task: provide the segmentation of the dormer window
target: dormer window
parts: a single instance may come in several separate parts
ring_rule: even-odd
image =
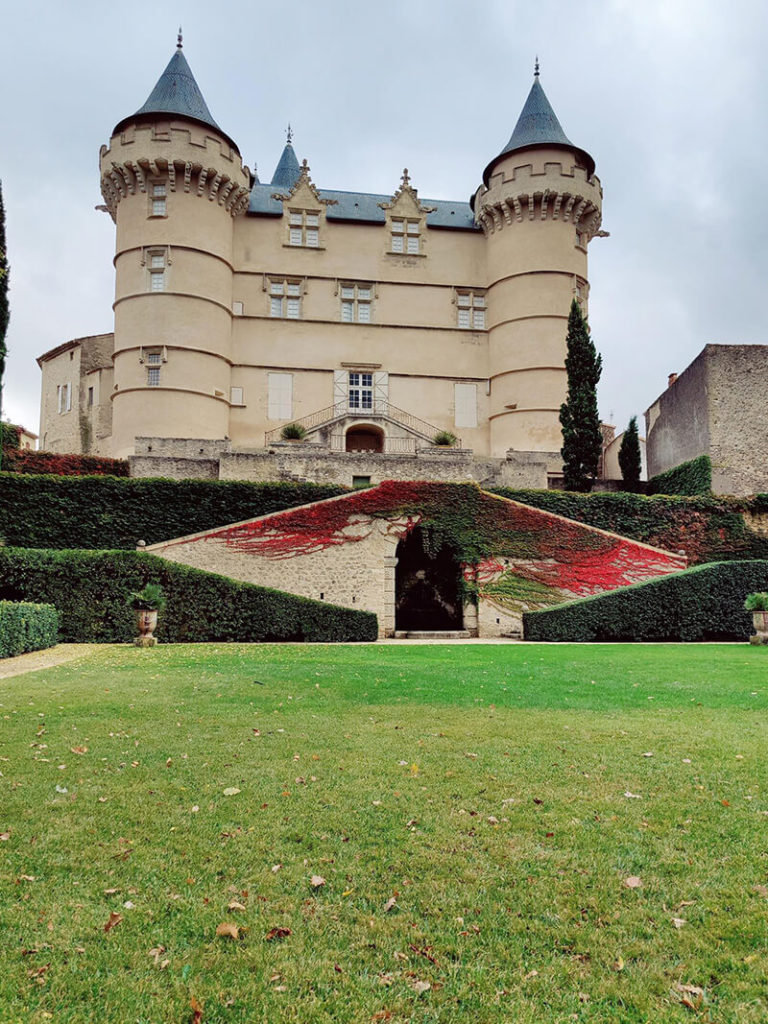
[[[420,254],[420,222],[416,220],[392,218],[391,223],[391,252],[396,253],[404,253],[415,255]]]
[[[301,211],[290,211],[289,216],[289,245],[294,246],[319,248],[319,212]]]

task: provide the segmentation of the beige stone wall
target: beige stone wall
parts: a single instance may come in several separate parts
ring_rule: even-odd
[[[111,456],[112,412],[111,402],[113,375],[111,359],[114,335],[104,334],[77,339],[60,346],[38,360],[42,373],[40,440],[39,447],[44,450],[60,453],[78,453]],[[70,411],[59,412],[59,386],[70,385]]]

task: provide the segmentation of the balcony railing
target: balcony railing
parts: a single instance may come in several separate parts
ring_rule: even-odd
[[[412,436],[407,437],[384,437],[382,452],[386,454],[416,456],[417,439]],[[330,450],[334,453],[341,453],[346,452],[346,437],[342,434],[332,434],[330,440]],[[353,449],[352,454],[362,455],[376,453],[375,449],[368,450],[360,449]]]
[[[323,426],[329,425],[339,419],[351,416],[362,419],[373,418],[385,418],[402,426],[431,444],[434,438],[442,429],[403,410],[382,399],[372,399],[372,404],[368,409],[350,405],[348,401],[342,401],[324,409],[290,421],[304,427],[307,432],[311,432]],[[280,440],[283,427],[281,426],[265,433],[265,441],[268,446]],[[461,439],[457,437],[456,446],[461,448]],[[395,437],[385,439],[395,441]]]

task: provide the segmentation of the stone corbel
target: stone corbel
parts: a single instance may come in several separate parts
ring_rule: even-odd
[[[202,196],[206,181],[209,173],[209,169],[203,167],[200,171],[198,179],[197,194],[198,198]]]
[[[555,196],[555,200],[553,208],[552,219],[557,221],[562,201],[564,197],[564,193],[558,191]]]
[[[176,192],[176,170],[175,163],[171,158],[168,163],[169,188],[171,192]]]
[[[232,191],[235,187],[235,182],[231,179],[226,181],[222,188],[220,189],[218,199],[218,205],[226,205],[226,201]]]
[[[570,215],[572,209],[577,197],[573,195],[571,195],[568,200],[564,209],[562,218],[564,222],[568,222]]]
[[[516,196],[511,198],[514,205],[515,213],[515,217],[518,222],[522,222],[522,207],[519,198]]]
[[[532,192],[528,197],[528,219],[533,221],[535,214],[535,197]]]
[[[189,193],[191,188],[192,162],[186,162],[184,172],[184,192]]]
[[[547,207],[548,203],[551,193],[549,189],[545,189],[542,195],[541,200],[541,210],[540,219],[545,222],[547,218]]]

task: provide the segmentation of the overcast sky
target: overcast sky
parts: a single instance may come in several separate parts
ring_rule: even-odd
[[[667,373],[684,369],[706,343],[766,343],[768,316],[768,5],[757,0],[483,0],[417,0],[254,3],[221,9],[196,0],[171,7],[140,0],[113,8],[90,0],[29,0],[4,7],[0,40],[0,161],[11,277],[10,357],[3,403],[3,416],[38,431],[40,376],[35,357],[70,338],[112,330],[114,226],[100,211],[98,153],[117,121],[142,105],[174,51],[178,19],[183,23],[185,53],[214,118],[237,142],[245,160],[268,181],[285,142],[285,124],[291,120],[298,159],[308,158],[315,183],[322,188],[392,193],[405,165],[423,198],[466,199],[478,184],[483,169],[507,142],[532,83],[534,57],[540,55],[542,85],[568,137],[594,157],[604,189],[603,227],[611,236],[590,243],[590,323],[605,365],[599,394],[601,416],[623,428],[632,414],[640,415],[666,385]]]

